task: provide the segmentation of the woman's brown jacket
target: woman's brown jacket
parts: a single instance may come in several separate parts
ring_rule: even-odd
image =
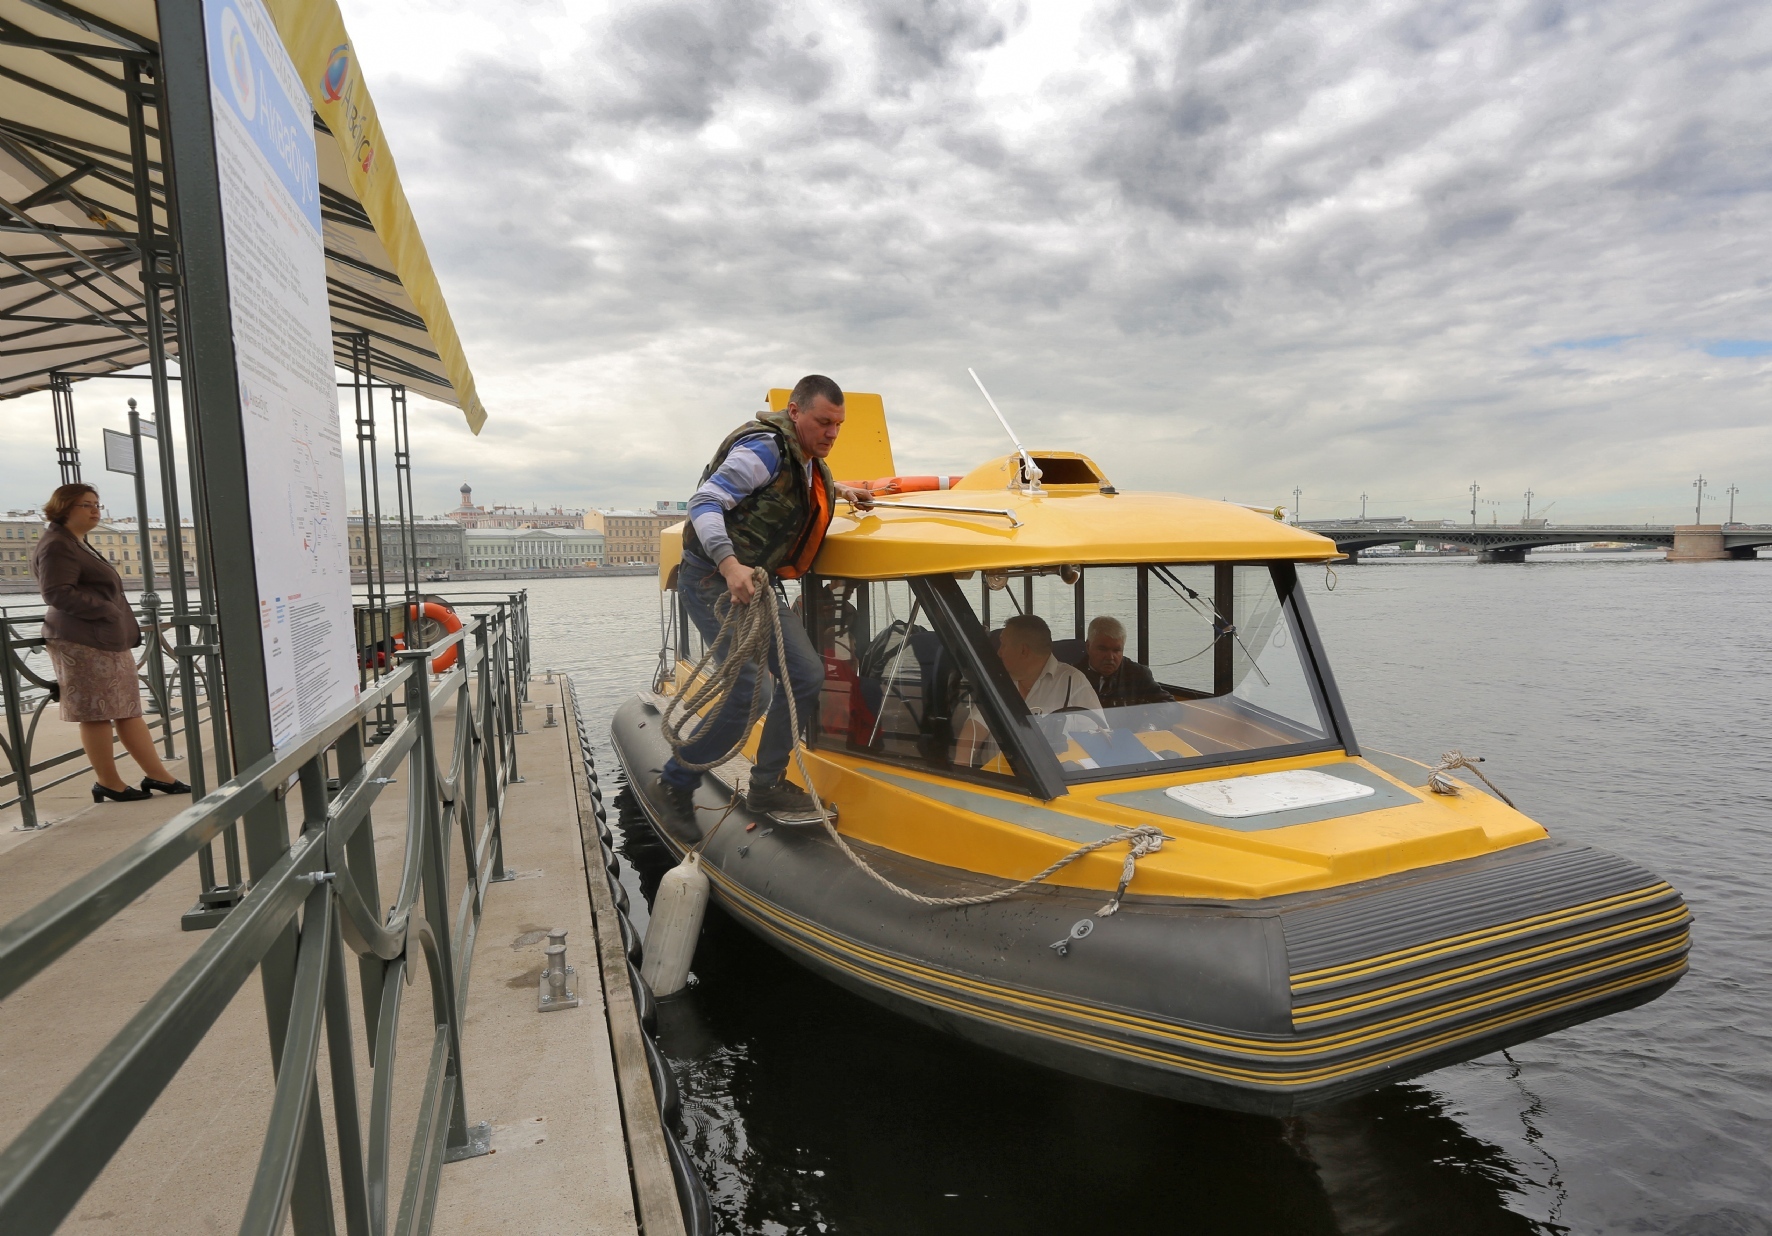
[[[104,650],[119,651],[137,647],[142,641],[142,631],[124,597],[121,577],[114,567],[61,524],[48,523],[33,552],[30,565],[48,609],[42,627],[45,639],[60,640]]]

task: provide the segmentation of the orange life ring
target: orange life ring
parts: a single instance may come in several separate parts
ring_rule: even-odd
[[[859,483],[857,487],[866,489],[875,495],[886,495],[917,492],[941,491],[953,488],[963,476],[893,476]]]
[[[408,621],[415,624],[423,619],[434,621],[442,626],[446,634],[454,634],[462,629],[463,623],[454,610],[441,602],[427,600],[410,606]],[[451,646],[431,662],[430,669],[432,673],[442,673],[454,666],[459,658],[460,643]],[[394,641],[397,648],[406,647],[403,637],[396,636]]]

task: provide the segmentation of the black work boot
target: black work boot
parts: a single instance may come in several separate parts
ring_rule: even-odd
[[[810,794],[782,778],[764,784],[753,780],[747,789],[746,804],[749,810],[757,814],[812,818],[817,810]]]
[[[693,821],[695,807],[694,798],[694,785],[682,786],[662,777],[659,782],[660,796],[668,812],[683,821]]]

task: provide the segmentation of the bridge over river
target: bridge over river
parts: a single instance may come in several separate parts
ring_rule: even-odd
[[[1424,542],[1434,545],[1457,544],[1472,547],[1483,562],[1523,562],[1530,549],[1581,543],[1610,542],[1667,549],[1672,560],[1753,559],[1760,547],[1772,546],[1772,525],[1556,525],[1541,524],[1501,525],[1451,525],[1420,522],[1340,520],[1303,522],[1301,526],[1335,540],[1337,547],[1357,562],[1361,551],[1382,545]]]

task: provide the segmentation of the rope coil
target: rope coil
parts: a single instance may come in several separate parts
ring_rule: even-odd
[[[663,730],[684,769],[701,772],[719,765],[736,755],[761,714],[762,691],[754,689],[748,719],[732,749],[706,764],[682,762],[681,749],[691,740],[682,731],[704,706],[722,707],[745,664],[753,662],[763,669],[772,642],[779,666],[788,664],[778,605],[769,590],[767,573],[756,567],[753,576],[757,591],[751,603],[738,604],[727,594],[715,601],[715,613],[722,627],[693,673],[698,678],[708,670],[718,651],[725,648],[725,656],[702,683],[681,696],[673,696],[663,716]],[[1129,844],[1114,896],[1096,913],[1100,918],[1116,914],[1141,857],[1157,852],[1169,837],[1159,828],[1150,825],[1125,828],[1114,834],[1080,846],[1020,883],[984,894],[953,897],[932,897],[907,889],[882,874],[852,848],[836,828],[805,763],[795,694],[791,684],[783,684],[794,741],[794,757],[825,832],[849,861],[884,888],[908,900],[933,908],[952,908],[990,904],[1014,896],[1042,882],[1079,859],[1115,844]]]

